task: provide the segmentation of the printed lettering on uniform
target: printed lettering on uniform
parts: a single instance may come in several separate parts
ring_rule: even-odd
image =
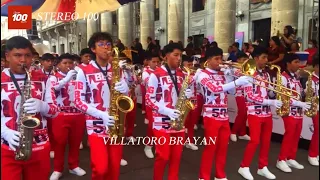
[[[148,93],[153,94],[155,90],[154,87],[148,87]]]

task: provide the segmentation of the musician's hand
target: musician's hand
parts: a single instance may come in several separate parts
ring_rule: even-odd
[[[129,88],[127,84],[124,80],[121,81],[116,83],[115,86],[115,90],[123,94],[125,94],[129,92]]]
[[[20,146],[19,145],[21,135],[20,132],[13,130],[12,130],[8,128],[9,129],[4,130],[3,132],[3,129],[1,134],[3,138],[7,141],[10,149],[14,151],[16,151],[16,147]]]
[[[75,70],[70,70],[67,74],[65,78],[68,83],[72,78],[73,80],[73,76],[74,78],[77,74],[77,71]]]
[[[235,80],[236,85],[241,86],[248,84],[252,82],[252,77],[246,76],[241,76],[239,79]]]
[[[23,105],[24,109],[26,113],[31,114],[39,113],[43,112],[44,104],[43,106],[43,101],[40,100],[35,98],[29,98],[31,99],[27,99]]]
[[[297,101],[297,106],[301,107],[303,110],[303,111],[308,110],[311,108],[311,103],[309,102],[305,102]]]
[[[103,121],[103,125],[106,126],[113,126],[115,122],[115,118],[113,116],[109,116],[108,112],[105,112],[101,111],[99,117],[100,115],[100,117]]]
[[[167,116],[171,119],[178,119],[181,113],[180,112],[180,111],[173,109],[165,107],[162,112],[159,112],[162,114]]]
[[[121,60],[121,62],[120,60],[118,64],[119,66],[119,67],[123,69],[123,67],[124,69],[127,64],[126,60]]]
[[[193,94],[191,89],[186,89],[184,93],[185,93],[185,94],[188,99],[194,96],[193,95]]]
[[[274,100],[266,99],[266,104],[270,106],[273,106],[277,108],[281,108],[283,104],[283,102],[279,100]]]

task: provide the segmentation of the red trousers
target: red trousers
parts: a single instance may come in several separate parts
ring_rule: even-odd
[[[9,150],[4,148],[1,148],[1,180],[36,180],[34,179],[41,180],[48,180],[50,173],[50,145],[48,142],[45,146],[44,144],[44,149],[36,151],[33,151],[30,159],[26,161],[19,161],[15,160],[15,156],[14,151]]]
[[[140,85],[142,97],[142,106],[141,107],[143,111],[146,111],[145,98],[146,93],[146,89],[144,85]]]
[[[235,121],[233,125],[231,133],[234,134],[238,134],[239,136],[243,136],[247,134],[246,130],[247,112],[246,102],[244,97],[242,96],[237,96],[236,98],[237,108],[238,106],[237,117],[236,115]]]
[[[146,106],[146,116],[149,121],[148,125],[147,126],[147,137],[151,139],[152,139],[153,135],[153,120],[152,109],[148,106]],[[152,141],[149,141],[151,142],[146,145],[153,146]]]
[[[268,165],[268,157],[271,139],[272,131],[273,124],[272,117],[260,117],[252,115],[248,115],[248,121],[250,133],[251,140],[248,142],[241,165],[241,167],[249,167],[254,156],[256,150],[259,144],[260,144],[259,162],[259,169],[261,169],[266,166]]]
[[[215,155],[215,170],[216,174],[215,177],[219,179],[222,178],[226,178],[225,168],[227,155],[228,146],[230,131],[229,121],[218,121],[213,118],[205,117],[203,118],[204,128],[204,136],[207,142],[210,142],[210,139],[216,139],[216,144],[210,143],[205,146],[203,152],[200,167],[200,175],[199,179],[210,180],[213,162]]]
[[[198,121],[200,116],[201,116],[202,108],[202,106],[197,103],[196,108],[194,110],[190,111],[185,122],[185,126],[187,129],[187,137],[189,138],[190,142],[190,143],[194,143],[194,125],[197,124]]]
[[[282,142],[280,152],[278,159],[279,161],[284,160],[290,160],[290,159],[294,160],[296,159],[296,155],[298,148],[298,144],[299,142],[302,129],[302,123],[303,119],[296,119],[291,116],[286,116],[288,117],[282,117],[284,123],[285,131]]]
[[[122,149],[123,151],[122,145],[115,145],[105,144],[104,138],[93,135],[88,135],[88,139],[90,144],[90,154],[91,162],[92,176],[91,180],[119,180],[120,172],[120,163],[122,156]]]
[[[54,171],[63,172],[64,167],[64,159],[65,151],[67,143],[69,144],[68,161],[69,169],[73,169],[79,166],[79,147],[83,137],[84,133],[85,122],[85,118],[84,114],[60,113],[57,117],[53,119],[52,124],[53,135],[55,140],[55,144],[54,151],[55,154],[54,159]]]
[[[126,128],[125,133],[125,137],[128,137],[133,136],[134,124],[135,124],[136,116],[136,108],[137,110],[136,98],[132,101],[134,101],[134,107],[132,111],[126,114],[125,126]]]
[[[312,137],[310,144],[309,151],[309,156],[311,157],[315,157],[319,156],[319,114],[318,112],[316,116],[312,118],[313,122],[314,131]]]
[[[155,144],[156,157],[154,167],[154,173],[153,180],[163,180],[164,176],[164,172],[168,163],[169,163],[168,174],[168,180],[179,180],[179,174],[180,162],[182,154],[183,148],[183,144],[176,144],[170,145],[170,137],[176,137],[176,138],[180,137],[184,138],[184,132],[174,133],[167,133],[163,131],[153,129],[154,135],[157,139],[158,141],[161,136],[161,141],[159,141],[159,143]]]
[[[54,151],[54,145],[55,145],[52,129],[52,120],[51,118],[47,118],[47,128],[48,134],[50,145],[51,150],[49,151]]]

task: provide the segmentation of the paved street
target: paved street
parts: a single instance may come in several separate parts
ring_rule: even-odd
[[[121,167],[121,173],[120,180],[152,180],[153,170],[153,160],[147,159],[143,151],[144,146],[126,146],[124,149],[124,158],[128,161],[128,165],[124,167]],[[299,150],[297,160],[306,167],[304,170],[295,170],[290,174],[280,172],[275,166],[280,147],[280,143],[272,143],[270,153],[270,164],[269,169],[276,175],[278,180],[284,180],[288,179],[293,180],[314,180],[319,179],[319,168],[310,166],[307,160],[307,151],[301,149]],[[184,150],[181,164],[179,180],[198,180],[198,176],[200,160],[203,147],[202,147],[197,151],[192,151],[188,149]],[[243,178],[237,173],[242,157],[247,142],[241,140],[235,143],[230,141],[228,153],[227,166],[226,170],[229,180],[240,180]],[[66,163],[64,175],[60,180],[87,180],[91,179],[90,160],[89,148],[86,145],[80,154],[80,167],[84,168],[87,172],[87,176],[79,177],[69,174],[67,168],[67,163]],[[138,125],[135,129],[135,134],[138,136],[143,136],[146,132],[146,125],[143,124],[143,116],[139,113],[137,115]],[[257,154],[251,166],[251,171],[256,180],[265,180],[265,178],[261,177],[256,174],[257,164]],[[196,131],[196,135],[200,137],[203,133],[203,129]],[[214,168],[212,174],[212,179],[214,179]]]

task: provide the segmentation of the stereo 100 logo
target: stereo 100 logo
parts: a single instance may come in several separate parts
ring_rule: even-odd
[[[32,29],[32,6],[8,6],[8,29]]]

